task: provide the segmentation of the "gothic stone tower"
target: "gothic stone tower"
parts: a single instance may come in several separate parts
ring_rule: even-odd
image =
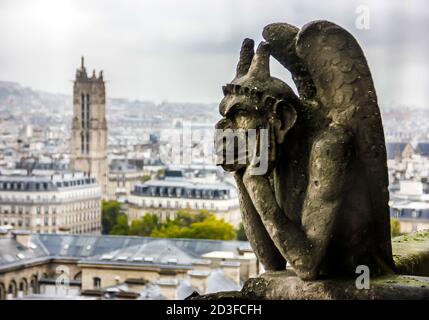
[[[74,170],[83,172],[96,178],[101,187],[104,197],[106,196],[107,176],[107,125],[105,115],[105,87],[102,70],[97,77],[94,69],[92,76],[88,77],[84,63],[84,58],[82,57],[81,64],[81,68],[76,70],[76,77],[74,82],[73,95],[73,115],[71,145],[72,147],[72,157],[71,166]]]

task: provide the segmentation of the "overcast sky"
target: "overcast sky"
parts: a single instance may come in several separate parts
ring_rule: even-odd
[[[360,42],[367,56],[372,71],[381,105],[400,104],[429,108],[429,35],[429,6],[427,0],[403,1],[388,0],[358,1],[331,0],[327,1],[297,0],[269,1],[251,0],[215,0],[211,1],[195,0],[167,1],[97,0],[0,0],[0,80],[15,81],[27,86],[52,92],[71,93],[75,69],[80,65],[80,56],[85,55],[87,69],[103,69],[108,83],[108,96],[160,101],[218,102],[221,97],[221,86],[232,79],[242,38],[250,37],[260,42],[263,25],[274,22],[287,22],[300,26],[314,19],[328,19],[347,28]],[[354,26],[357,17],[356,8],[361,4],[367,4],[370,10],[370,30],[359,30]],[[286,80],[290,75],[272,60],[272,73]]]

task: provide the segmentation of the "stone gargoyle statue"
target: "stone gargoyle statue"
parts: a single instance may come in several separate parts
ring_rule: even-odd
[[[353,35],[337,25],[327,21],[313,21],[301,29],[285,23],[277,23],[266,26],[263,31],[264,40],[254,53],[254,40],[244,39],[235,78],[223,88],[224,96],[220,104],[221,119],[215,129],[268,130],[268,168],[264,174],[252,174],[251,167],[255,166],[249,147],[247,151],[248,161],[238,163],[238,154],[232,163],[219,163],[226,170],[234,173],[240,196],[240,204],[245,231],[252,248],[267,271],[285,270],[287,262],[300,278],[306,280],[354,276],[358,265],[368,266],[372,276],[393,272],[395,267],[393,263],[390,230],[388,180],[385,143],[382,122],[371,74],[362,50]],[[269,62],[271,55],[289,70],[299,93],[299,98],[286,83],[270,75]],[[224,155],[229,143],[218,139],[216,149]]]

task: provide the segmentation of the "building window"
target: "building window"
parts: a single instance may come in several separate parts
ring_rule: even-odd
[[[93,288],[96,289],[100,289],[101,287],[101,279],[98,277],[94,277],[93,280]]]
[[[85,134],[81,133],[81,151],[82,155],[84,153],[84,149],[85,143],[84,135]]]
[[[395,218],[399,218],[400,214],[400,213],[398,209],[394,209],[394,216]]]
[[[87,128],[89,128],[90,116],[90,97],[88,93],[86,96],[86,122]]]
[[[413,218],[419,218],[420,216],[420,212],[416,210],[413,210],[412,213]]]
[[[90,136],[88,131],[86,134],[86,154],[89,154],[89,144]]]
[[[81,97],[81,109],[84,110],[85,102],[85,96],[82,92]]]

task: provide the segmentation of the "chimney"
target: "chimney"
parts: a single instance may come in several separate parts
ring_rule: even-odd
[[[220,265],[226,277],[230,279],[239,285],[240,283],[240,262],[232,261],[222,261]]]
[[[192,266],[193,270],[206,271],[210,271],[212,266],[212,261],[208,259],[194,259],[192,262]]]
[[[179,284],[178,280],[174,279],[166,279],[162,280],[159,280],[155,283],[159,286],[161,295],[165,297],[169,300],[177,300],[177,288]]]
[[[27,248],[30,247],[31,241],[31,232],[26,230],[14,230],[12,233],[14,237],[14,238],[18,243]]]
[[[208,285],[208,278],[210,274],[210,271],[202,270],[190,270],[188,273],[189,277],[190,275],[191,286],[197,289],[197,291],[201,294],[203,294],[207,293]]]

